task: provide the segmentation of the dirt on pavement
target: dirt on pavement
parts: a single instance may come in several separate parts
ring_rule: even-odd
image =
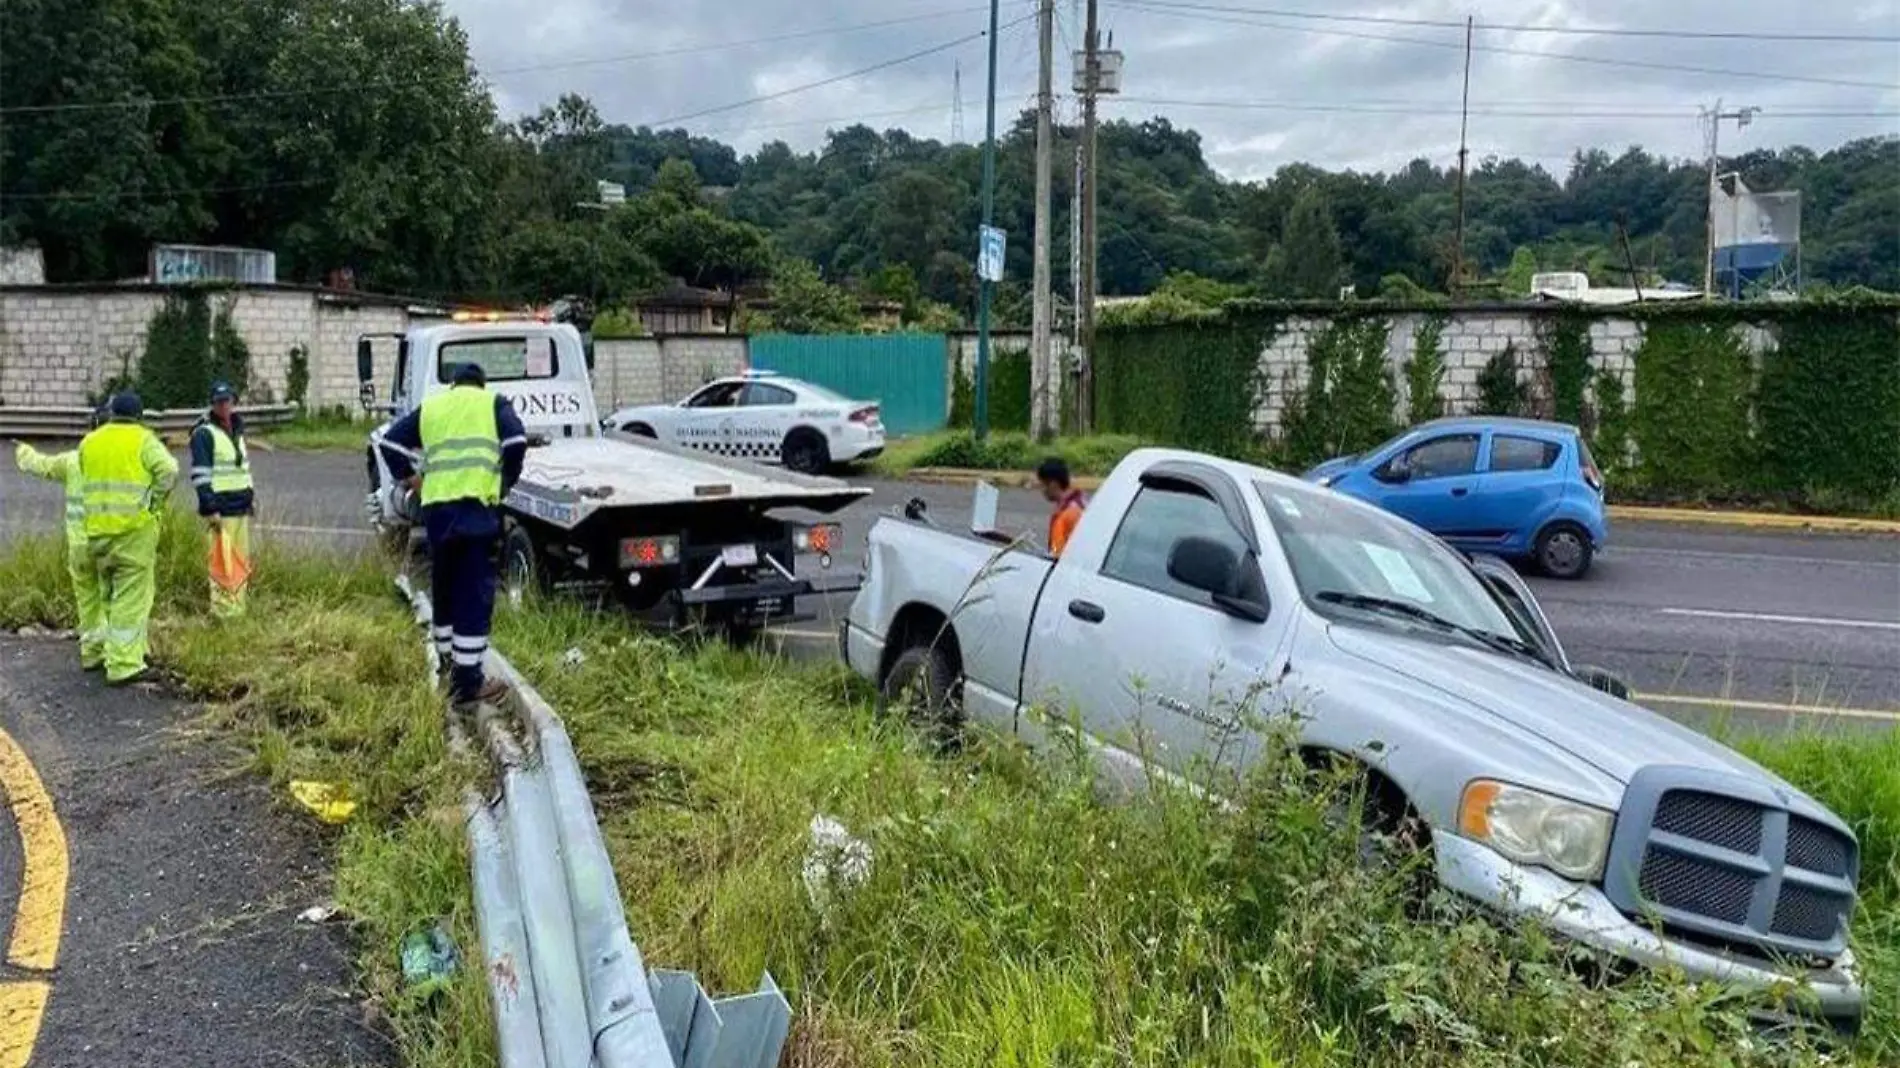
[[[66,840],[70,871],[57,961],[31,1065],[160,1068],[278,1065],[338,1066],[393,1063],[393,1049],[374,1026],[362,1000],[344,921],[305,923],[298,914],[332,897],[324,830],[274,799],[263,783],[239,770],[243,756],[227,743],[192,732],[193,706],[145,689],[107,690],[98,674],[81,673],[70,641],[0,635],[0,725],[25,750],[51,798]],[[23,882],[23,844],[10,808],[0,822],[0,919],[12,927]]]

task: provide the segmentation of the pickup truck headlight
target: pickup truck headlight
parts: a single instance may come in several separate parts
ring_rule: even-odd
[[[1459,830],[1468,837],[1486,843],[1514,862],[1545,867],[1567,878],[1586,882],[1602,876],[1613,826],[1613,813],[1521,786],[1483,779],[1470,782],[1463,792],[1459,814]]]

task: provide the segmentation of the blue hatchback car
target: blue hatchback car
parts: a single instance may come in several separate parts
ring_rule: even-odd
[[[1332,459],[1308,471],[1303,477],[1401,515],[1460,549],[1528,561],[1553,578],[1580,579],[1608,538],[1601,476],[1578,429],[1565,424],[1498,417],[1445,418],[1420,424],[1362,455]]]

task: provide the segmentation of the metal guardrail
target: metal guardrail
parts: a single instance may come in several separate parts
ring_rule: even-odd
[[[514,688],[510,710],[485,710],[475,728],[501,785],[493,801],[470,789],[465,800],[477,919],[503,1068],[774,1068],[790,1031],[790,1006],[768,971],[755,993],[719,999],[710,997],[691,973],[648,969],[627,925],[618,887],[573,745],[558,716],[504,656],[491,648],[487,668]],[[402,574],[396,581],[424,628],[425,661],[432,676],[436,657],[427,635],[434,614],[427,594]],[[450,717],[451,744],[470,749],[468,731]]]
[[[95,409],[84,407],[22,407],[0,406],[0,438],[81,438],[90,430]],[[158,434],[184,433],[190,430],[204,414],[204,409],[147,411],[142,421]],[[250,428],[264,428],[284,425],[294,419],[299,410],[294,404],[243,407],[236,409]]]

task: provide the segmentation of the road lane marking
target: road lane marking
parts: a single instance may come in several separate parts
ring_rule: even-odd
[[[27,754],[9,734],[0,729],[0,790],[4,790],[21,842],[22,884],[5,959],[12,967],[49,973],[56,964],[62,934],[70,865],[67,841],[49,794]],[[0,1068],[24,1068],[29,1062],[39,1034],[48,995],[47,983],[38,981],[17,981],[0,985]]]
[[[1881,710],[1793,704],[1706,696],[1636,693],[1631,696],[1635,702],[1645,704],[1669,704],[1741,711],[1779,713],[1792,716],[1824,716],[1900,723],[1900,711],[1885,711]]]
[[[1900,631],[1900,622],[1760,613],[1694,609],[1666,608],[1659,610],[1660,614],[1704,618],[1862,629],[1875,629]]]
[[[50,991],[47,982],[26,980],[0,983],[0,1068],[26,1068],[31,1060]]]

